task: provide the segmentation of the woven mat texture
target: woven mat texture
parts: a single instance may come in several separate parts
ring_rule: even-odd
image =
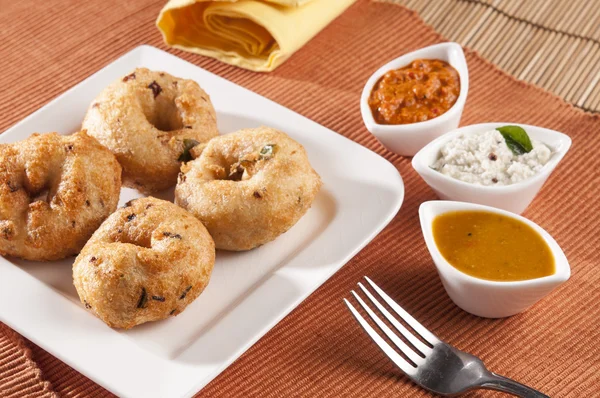
[[[461,124],[502,120],[534,124],[562,131],[572,136],[574,145],[525,214],[552,234],[565,251],[573,269],[571,279],[524,314],[494,321],[473,316],[457,308],[445,293],[423,241],[417,216],[418,204],[436,197],[410,166],[410,160],[387,152],[364,128],[359,112],[359,94],[368,76],[381,65],[406,52],[444,40],[419,19],[417,14],[397,5],[360,0],[272,74],[253,73],[180,51],[168,51],[274,100],[379,153],[395,165],[405,179],[406,197],[402,208],[390,225],[350,262],[197,395],[201,397],[422,397],[430,395],[407,380],[359,329],[341,301],[364,275],[369,275],[413,315],[443,339],[484,359],[490,369],[538,388],[553,397],[591,397],[598,393],[600,382],[600,305],[600,280],[595,253],[599,245],[600,204],[598,200],[600,177],[600,147],[596,133],[600,128],[600,116],[585,113],[546,91],[512,78],[471,51],[466,51],[472,84]],[[153,22],[164,1],[133,2],[110,0],[85,2],[65,0],[51,6],[50,2],[1,0],[0,9],[0,132],[139,44],[145,43],[166,49]],[[107,397],[111,394],[32,343],[0,324],[0,395],[7,397],[52,397]],[[472,392],[468,397],[497,396],[489,392]]]
[[[447,38],[477,51],[485,58],[517,78],[536,84],[558,95],[576,106],[589,111],[600,112],[600,3],[596,0],[397,0],[381,0],[405,5],[418,12],[425,21]]]

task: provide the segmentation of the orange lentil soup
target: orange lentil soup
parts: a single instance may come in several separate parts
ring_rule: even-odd
[[[542,237],[530,226],[516,219],[499,214],[483,211],[457,211],[443,214],[436,217],[433,222],[433,234],[436,245],[443,256],[450,264],[462,272],[477,278],[495,281],[518,281],[539,278],[555,274],[555,264],[553,255],[549,247]]]
[[[369,98],[369,104],[374,118],[378,124],[405,124],[426,121],[442,115],[454,105],[460,93],[460,80],[458,72],[451,65],[444,61],[435,59],[417,59],[407,66],[399,69],[389,71],[380,78],[374,86]]]

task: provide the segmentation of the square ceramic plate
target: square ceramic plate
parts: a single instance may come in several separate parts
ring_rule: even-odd
[[[294,227],[274,241],[252,251],[240,253],[218,252],[211,282],[202,295],[177,317],[139,326],[129,331],[113,330],[85,310],[79,301],[72,283],[71,269],[73,258],[51,263],[39,263],[0,257],[0,320],[57,357],[115,394],[130,397],[191,397],[230,364],[376,236],[400,209],[404,193],[403,182],[397,170],[380,156],[316,123],[252,92],[156,48],[140,46],[71,89],[1,135],[1,144],[24,139],[34,132],[57,131],[66,135],[78,129],[89,104],[107,84],[141,66],[195,80],[209,93],[217,111],[220,133],[227,133],[242,128],[266,125],[281,129],[305,146],[312,165],[321,176],[324,184],[311,209]],[[123,188],[120,204],[140,195],[135,191]]]

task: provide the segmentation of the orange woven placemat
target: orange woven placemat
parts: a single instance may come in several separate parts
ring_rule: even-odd
[[[364,274],[369,275],[436,334],[460,348],[482,357],[490,369],[541,389],[553,397],[588,397],[598,393],[600,382],[600,351],[596,343],[600,337],[599,276],[592,254],[599,247],[599,221],[600,145],[595,134],[600,128],[600,118],[579,111],[553,95],[509,77],[471,51],[466,53],[472,82],[462,124],[490,121],[511,121],[540,125],[568,133],[574,139],[572,148],[525,215],[548,230],[564,249],[572,265],[572,279],[525,313],[495,321],[472,316],[457,308],[446,296],[424,244],[417,217],[418,204],[436,197],[409,166],[411,161],[388,152],[363,128],[358,105],[362,85],[373,70],[403,53],[443,40],[413,13],[399,6],[359,1],[274,73],[260,74],[234,68],[209,59],[177,51],[171,52],[278,102],[350,138],[386,157],[402,174],[406,187],[405,204],[390,225],[367,247],[209,385],[197,395],[201,397],[258,396],[263,397],[302,396],[341,397],[395,396],[410,397],[429,395],[405,379],[357,326],[341,302]],[[58,8],[46,2],[1,0],[0,12],[0,132],[135,46],[145,43],[165,48],[153,23],[163,1],[127,2],[112,0],[83,2],[64,0]],[[0,325],[0,394],[7,396],[51,396],[53,391],[62,396],[111,396],[108,392],[31,343]],[[469,396],[483,396],[491,393],[477,391]]]

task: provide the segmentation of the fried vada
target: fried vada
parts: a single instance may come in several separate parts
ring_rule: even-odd
[[[146,322],[160,320],[180,313],[201,294],[209,282],[215,259],[215,249],[214,242],[201,222],[184,210],[173,203],[151,197],[133,200],[111,215],[94,234],[77,257],[73,266],[73,280],[81,301],[87,309],[111,327],[127,329]]]
[[[175,192],[175,202],[198,218],[206,227],[213,238],[218,249],[237,251],[249,250],[273,240],[293,226],[309,209],[322,183],[320,177],[311,166],[304,148],[284,133],[267,126],[242,130],[212,139],[205,146],[194,149],[198,158],[182,166]]]
[[[177,78],[166,73],[152,71],[145,68],[138,68],[132,73],[119,79],[106,87],[90,106],[84,119],[83,126],[93,136],[114,153],[123,168],[123,184],[147,194],[168,188],[175,185],[181,162],[189,159],[189,149],[218,135],[215,111],[208,95],[195,81]]]
[[[34,134],[25,140],[9,144],[0,144],[0,254],[19,257],[28,260],[47,261],[60,259],[78,253],[92,234],[117,206],[121,185],[121,167],[112,153],[83,131],[69,136],[62,136],[56,133]]]

